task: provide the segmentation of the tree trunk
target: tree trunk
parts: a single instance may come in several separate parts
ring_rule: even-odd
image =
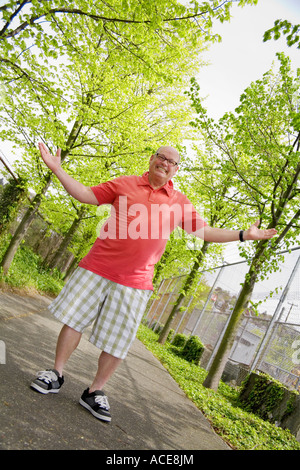
[[[66,272],[64,278],[63,276],[63,281],[66,282],[67,282],[73,273],[77,266],[79,261],[78,260],[75,256],[71,263]]]
[[[0,266],[3,270],[3,273],[6,275],[12,262],[16,252],[24,237],[27,231],[34,219],[41,203],[42,197],[46,192],[49,186],[51,179],[50,174],[47,178],[46,183],[44,187],[40,193],[35,196],[17,228],[3,257],[1,261]]]
[[[220,380],[231,351],[236,335],[242,313],[246,308],[253,290],[260,269],[259,267],[263,261],[263,254],[266,247],[260,246],[252,262],[249,270],[245,278],[245,281],[238,297],[220,345],[204,382],[203,381],[203,386],[217,391]]]
[[[230,354],[234,341],[239,324],[239,321],[243,312],[247,305],[252,290],[250,284],[245,283],[235,305],[234,309],[218,350],[216,354],[207,376],[203,384],[204,387],[212,389],[216,391],[218,388],[219,382]]]
[[[64,278],[65,274],[66,273],[74,258],[74,254],[73,253],[69,251],[68,253],[69,254],[65,256],[62,262],[60,262],[58,266],[57,266],[60,271],[63,275]]]
[[[155,274],[152,280],[153,284],[155,288],[157,287],[160,274],[163,268],[163,266],[167,260],[170,254],[170,249],[167,248],[163,254],[159,262],[156,266]]]
[[[172,323],[175,318],[179,312],[180,307],[186,295],[189,291],[192,283],[195,278],[199,268],[207,251],[210,242],[204,242],[199,254],[195,261],[193,266],[178,297],[175,302],[170,314],[161,332],[158,341],[159,343],[164,344],[171,328]]]
[[[84,206],[83,206],[78,210],[77,215],[74,219],[73,222],[68,231],[65,235],[60,245],[53,256],[48,265],[50,269],[52,269],[57,266],[61,260],[63,255],[65,251],[69,245],[85,214],[86,210]]]

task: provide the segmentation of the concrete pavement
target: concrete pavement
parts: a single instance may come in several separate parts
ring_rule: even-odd
[[[70,358],[65,371],[65,383],[58,394],[43,395],[33,391],[29,386],[37,371],[52,367],[57,336],[62,326],[48,311],[47,306],[52,299],[39,295],[29,296],[0,291],[0,340],[4,341],[6,352],[6,364],[0,364],[0,447],[4,450],[114,450],[126,451],[133,450],[182,450],[228,450],[229,448],[213,430],[203,415],[187,397],[156,358],[140,342],[136,339],[127,357],[107,384],[105,390],[111,407],[112,419],[111,423],[105,423],[96,419],[78,403],[83,390],[89,386],[96,370],[99,350],[88,341],[88,333],[84,334],[78,348]]]

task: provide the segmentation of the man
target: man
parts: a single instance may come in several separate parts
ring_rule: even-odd
[[[205,240],[212,242],[223,242],[265,239],[271,238],[276,234],[276,229],[260,230],[257,222],[245,231],[220,229],[209,227],[199,215],[189,200],[179,191],[174,190],[172,180],[179,167],[180,157],[176,149],[169,146],[163,146],[150,158],[149,171],[142,176],[123,176],[94,187],[87,187],[69,176],[61,167],[60,148],[53,157],[43,144],[39,144],[41,155],[45,163],[55,174],[69,194],[82,203],[97,205],[104,204],[112,204],[112,213],[90,251],[79,264],[78,268],[49,308],[64,325],[58,337],[54,369],[39,372],[30,387],[42,393],[58,393],[64,381],[63,370],[68,359],[79,343],[83,331],[88,325],[93,324],[93,328],[90,341],[102,350],[99,359],[97,372],[91,385],[83,393],[80,399],[80,404],[90,411],[96,418],[106,421],[111,421],[108,399],[102,390],[105,384],[125,357],[134,339],[148,300],[152,291],[152,278],[155,265],[159,260],[165,248],[169,235],[177,226]]]

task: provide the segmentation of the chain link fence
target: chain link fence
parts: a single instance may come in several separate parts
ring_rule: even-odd
[[[239,384],[251,370],[259,370],[267,373],[290,388],[300,391],[300,246],[289,252],[282,252],[284,259],[280,263],[280,270],[270,275],[269,280],[257,282],[250,299],[254,303],[259,302],[256,313],[251,305],[244,311],[228,362],[223,373],[223,380]],[[247,263],[243,261],[237,263],[225,265],[202,273],[194,297],[185,296],[171,325],[175,333],[198,336],[205,346],[200,365],[208,370],[224,334],[229,319],[248,269]],[[163,280],[154,298],[150,301],[145,320],[150,327],[157,331],[165,324],[178,298],[187,276],[181,276]]]

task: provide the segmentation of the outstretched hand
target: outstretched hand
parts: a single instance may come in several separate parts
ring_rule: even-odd
[[[38,144],[42,159],[51,171],[55,173],[60,167],[61,165],[61,150],[62,149],[58,148],[55,156],[51,155],[49,151],[46,146],[42,143]]]
[[[243,236],[244,240],[265,240],[270,239],[275,235],[276,235],[277,231],[275,228],[267,229],[260,229],[258,228],[259,222],[259,220],[258,220],[245,231]]]

